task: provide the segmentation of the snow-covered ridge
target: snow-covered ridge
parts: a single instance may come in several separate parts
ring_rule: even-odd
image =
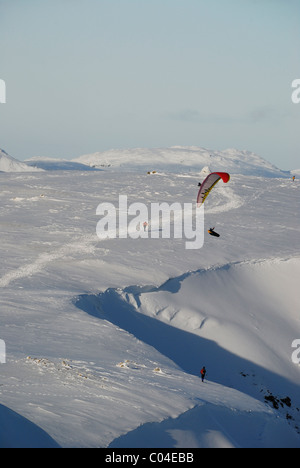
[[[0,149],[0,172],[33,172],[40,171],[42,170],[35,167],[31,167],[26,164],[21,162],[7,154],[3,149]]]
[[[217,415],[218,424],[222,425],[226,421],[221,438],[223,446],[226,438],[229,445],[246,447],[250,439],[252,446],[262,446],[270,444],[276,448],[283,443],[282,437],[288,437],[284,444],[288,444],[297,439],[298,428],[297,423],[299,410],[296,402],[298,394],[298,369],[290,363],[291,350],[285,345],[292,341],[291,332],[296,326],[297,318],[293,311],[296,307],[295,288],[300,269],[299,258],[276,258],[232,263],[187,273],[170,279],[159,287],[144,286],[110,289],[98,295],[81,295],[76,302],[77,307],[102,321],[110,322],[151,346],[186,372],[186,376],[198,375],[199,358],[203,360],[211,371],[218,369],[214,377],[216,383],[230,387],[256,399],[257,406],[250,410],[250,400],[248,410],[256,412],[254,433],[244,431],[244,436],[227,420],[232,418],[226,407],[227,416]],[[186,418],[189,430],[202,447],[211,423],[209,420],[216,408],[210,408],[204,422],[202,405],[215,405],[215,401],[209,399],[201,401]],[[152,437],[152,446],[158,446],[160,438],[165,436],[166,432],[182,428],[181,423],[173,419],[163,424],[155,424],[156,431],[150,431],[146,437]],[[281,417],[290,421],[289,428],[280,427],[280,437],[276,441],[276,415],[270,422],[270,414],[265,414],[264,401],[269,402]],[[145,428],[141,427],[113,442],[112,447],[129,447],[133,437],[137,440]],[[119,368],[139,370],[139,366],[129,362],[121,362]],[[295,279],[282,290],[282,277],[288,276]],[[234,396],[235,412],[241,402],[241,394]],[[199,412],[194,428],[192,423],[195,412]],[[282,368],[280,381],[278,381],[278,367]],[[257,430],[260,425],[263,432],[258,436]],[[218,411],[224,411],[218,402]],[[199,431],[200,420],[203,426]],[[237,419],[245,417],[240,414]],[[251,368],[251,372],[243,370]],[[220,434],[220,426],[216,429]]]
[[[99,170],[141,172],[159,171],[173,173],[199,172],[206,168],[210,171],[225,171],[235,174],[273,178],[291,176],[291,172],[281,170],[258,155],[250,151],[234,149],[218,150],[211,150],[195,146],[175,146],[167,148],[147,148],[115,149],[83,155],[72,160],[43,157],[35,157],[22,162],[8,155],[4,150],[0,150],[0,172],[23,172],[43,170],[49,171],[58,170],[73,170],[84,171]]]
[[[222,151],[212,150],[194,146],[186,147],[175,146],[167,148],[154,148],[116,149],[85,155],[72,160],[96,168],[118,168],[134,170],[164,170],[170,172],[177,172],[198,171],[207,165],[212,171],[219,170],[225,170],[233,174],[239,174],[269,177],[287,177],[289,173],[281,170],[254,153],[249,151],[234,149],[227,149]]]
[[[19,161],[8,154],[4,150],[0,148],[0,172],[35,172],[43,170],[35,167],[31,167],[27,165],[27,164],[20,161]]]

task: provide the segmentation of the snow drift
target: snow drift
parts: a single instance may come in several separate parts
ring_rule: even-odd
[[[107,320],[126,330],[142,341],[149,344],[173,361],[186,372],[195,375],[199,375],[199,367],[203,361],[210,369],[210,380],[239,388],[239,372],[255,372],[257,381],[272,388],[279,375],[285,384],[276,384],[277,390],[287,388],[287,381],[291,381],[289,392],[298,399],[299,369],[293,365],[291,358],[292,350],[291,346],[298,326],[298,302],[296,294],[298,281],[300,274],[300,258],[283,260],[279,259],[255,262],[246,262],[193,272],[169,280],[160,287],[131,287],[116,290],[110,289],[99,295],[96,303],[94,296],[81,296],[76,305],[102,320]],[[288,276],[289,282],[283,282]]]
[[[212,446],[229,447],[251,446],[259,447],[300,446],[295,431],[298,427],[300,401],[299,396],[299,370],[291,361],[291,345],[298,325],[298,309],[296,296],[297,284],[300,273],[300,258],[243,263],[193,272],[171,279],[160,287],[129,287],[124,289],[108,290],[98,296],[81,295],[76,306],[104,322],[110,322],[150,346],[175,363],[186,373],[197,376],[204,363],[209,372],[209,380],[238,390],[260,401],[277,401],[283,417],[290,420],[290,428],[285,428],[285,421],[271,421],[270,415],[257,408],[257,415],[232,410],[219,404],[200,404],[177,420],[172,419],[159,424],[146,425],[113,442],[112,447],[151,447],[176,446],[176,441],[185,446],[206,447]],[[291,279],[283,288],[283,280],[286,276]]]

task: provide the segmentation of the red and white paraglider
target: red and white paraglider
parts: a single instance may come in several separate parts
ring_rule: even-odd
[[[199,190],[197,199],[197,203],[198,207],[203,203],[213,188],[218,182],[221,178],[222,179],[224,183],[228,183],[230,179],[230,175],[228,173],[222,172],[214,172],[210,174],[209,174],[206,178],[202,183]]]

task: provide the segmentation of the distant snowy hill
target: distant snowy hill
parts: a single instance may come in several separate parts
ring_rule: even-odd
[[[2,149],[0,149],[0,172],[31,172],[40,171],[42,170],[34,167],[29,166],[25,163],[23,163],[14,158],[10,156]]]
[[[176,146],[168,148],[159,148],[151,149],[141,148],[121,150],[116,149],[84,155],[72,161],[88,165],[91,167],[102,168],[104,167],[129,169],[138,171],[143,170],[153,171],[154,170],[161,170],[171,172],[201,171],[205,167],[209,167],[210,171],[221,170],[225,170],[233,174],[238,174],[269,177],[287,177],[289,173],[279,169],[259,156],[249,151],[230,149],[219,151],[210,150],[195,146],[187,147]]]
[[[293,170],[292,169],[291,174],[296,176],[296,175],[300,176],[300,169],[295,169],[297,170]]]

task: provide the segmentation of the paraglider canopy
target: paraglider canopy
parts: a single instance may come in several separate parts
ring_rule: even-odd
[[[198,193],[197,202],[198,206],[200,206],[205,200],[214,186],[215,186],[220,179],[222,179],[224,183],[226,183],[230,180],[230,176],[228,173],[222,172],[215,172],[208,175],[201,185]]]

